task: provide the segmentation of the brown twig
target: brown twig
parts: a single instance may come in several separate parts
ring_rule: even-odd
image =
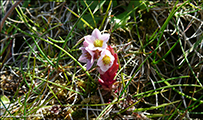
[[[7,11],[1,22],[0,27],[0,33],[2,29],[5,21],[7,18],[12,12],[17,5],[21,3],[19,2],[22,2],[22,0],[18,0],[20,1],[16,1],[14,5],[8,10],[10,11]]]

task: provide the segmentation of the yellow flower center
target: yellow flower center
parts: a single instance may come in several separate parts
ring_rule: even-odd
[[[94,42],[94,46],[97,47],[102,47],[103,45],[103,40],[98,40],[97,38]]]
[[[109,56],[105,55],[102,59],[102,60],[104,64],[105,65],[109,65],[111,61]]]

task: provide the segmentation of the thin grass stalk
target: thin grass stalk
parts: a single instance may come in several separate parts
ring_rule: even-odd
[[[109,4],[106,11],[105,15],[99,28],[100,31],[106,19],[110,8],[112,3],[112,0],[110,0],[109,3]]]
[[[84,0],[84,2],[89,11],[90,14],[92,18],[95,25],[95,28],[97,28],[97,25],[93,14],[90,8],[89,8],[87,3],[86,0]]]
[[[158,106],[154,106],[147,108],[138,108],[133,111],[134,112],[138,112],[142,111],[151,110],[163,107],[173,104],[180,102],[182,100],[178,100],[170,103],[165,103]]]
[[[174,88],[175,90],[175,87],[180,87],[178,86],[183,87],[183,86],[190,87],[196,87],[201,88],[201,86],[200,85],[192,84],[178,84],[172,85],[170,84],[166,81],[165,82],[169,84],[166,86],[160,87],[156,89],[151,90],[144,92],[134,95],[133,96],[133,97],[137,97],[142,96],[146,94],[151,94],[153,92],[158,91],[163,89]],[[203,103],[203,102],[201,99],[199,102]],[[195,100],[193,101],[197,101],[198,100],[194,98]],[[181,94],[185,95],[186,94],[182,93]],[[189,95],[188,98],[191,98]],[[181,93],[179,91],[177,92]]]
[[[154,62],[154,64],[158,64],[160,61],[164,60],[165,62],[165,58],[168,56],[169,52],[170,54],[171,52],[176,46],[179,42],[179,39],[167,52],[165,55],[158,60]]]
[[[9,115],[15,119],[13,120],[17,120],[15,118],[10,112],[1,99],[0,100],[0,101],[3,106],[6,110],[4,114],[5,114],[7,111]],[[9,106],[10,106],[10,105],[9,104]]]
[[[79,94],[84,95],[84,94],[79,92],[66,87],[65,87],[61,85],[59,85],[56,83],[49,81],[46,80],[37,76],[34,76],[34,78],[41,79],[39,80],[46,81],[48,83],[49,83],[62,88],[68,90]]]
[[[193,75],[199,84],[202,86],[202,84],[197,77],[194,72],[188,60],[185,52],[182,46],[182,43],[180,39],[179,42],[179,43],[182,51],[184,55],[184,57],[189,67],[189,68],[191,71]]]
[[[62,107],[63,105],[58,98],[50,86],[47,84],[48,87],[50,91],[59,103]],[[60,91],[59,90],[59,92],[60,92]]]
[[[175,80],[176,79],[189,78],[191,76],[188,75],[186,76],[182,76],[176,77],[165,79],[159,81],[153,82],[156,84],[157,83],[161,83],[165,81]]]

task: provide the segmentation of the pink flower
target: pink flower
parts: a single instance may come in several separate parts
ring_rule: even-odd
[[[116,78],[114,80],[115,75],[116,77],[116,71],[117,73],[118,67],[119,67],[117,62],[115,60],[114,63],[110,69],[104,73],[102,74],[100,74],[100,78],[102,79],[99,79],[99,83],[101,84],[103,89],[108,90],[112,90],[113,87],[114,89],[114,85],[112,85],[116,82]],[[115,56],[116,57],[117,57],[116,53]]]
[[[81,47],[80,49],[82,50],[82,54],[79,58],[78,60],[81,62],[86,63],[87,63],[86,69],[89,70],[92,66],[94,63],[94,52],[87,47]]]
[[[110,51],[105,49],[105,51],[104,49],[101,53],[101,55],[98,60],[97,64],[100,68],[102,72],[105,72],[112,66],[115,59],[113,55],[112,55]]]
[[[114,80],[114,78],[116,75],[117,71],[119,67],[118,63],[117,62],[117,54],[115,53],[114,52],[113,48],[110,46],[108,46],[107,50],[109,50],[115,59],[112,66],[105,72],[103,72],[100,70],[99,69],[100,73],[100,78],[102,78],[98,80],[99,82],[102,86],[102,88],[109,91],[113,89],[111,88],[114,88],[114,82],[116,82],[116,77]]]
[[[101,33],[96,27],[92,33],[92,35],[88,35],[84,37],[85,39],[84,43],[83,43],[85,46],[85,48],[88,44],[88,47],[92,50],[101,50],[106,49],[108,40],[109,40],[110,34],[104,33],[105,34],[101,34]]]
[[[92,66],[93,65],[95,60],[97,60],[98,72],[99,70],[100,75],[100,79],[98,80],[104,90],[106,90],[111,91],[114,87],[115,89],[114,83],[116,82],[116,78],[115,77],[118,70],[119,66],[117,62],[117,55],[114,51],[112,47],[107,45],[108,39],[109,41],[110,34],[105,33],[101,34],[101,33],[98,29],[94,29],[91,35],[88,35],[84,37],[85,41],[83,43],[83,47],[80,48],[81,51],[82,49],[82,54],[78,59],[80,62],[87,63],[87,65],[86,67],[88,71]]]

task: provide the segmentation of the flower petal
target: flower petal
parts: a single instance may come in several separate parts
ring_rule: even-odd
[[[84,37],[85,41],[89,43],[90,45],[90,43],[93,44],[95,39],[93,36],[89,35],[85,36]]]
[[[85,47],[88,47],[89,44],[90,43],[85,40],[83,43],[84,48]]]
[[[109,52],[111,51],[109,51],[105,49],[105,51],[104,49],[101,53],[101,55],[98,60],[97,64],[103,72],[106,72],[113,64],[115,59],[114,56]],[[110,63],[108,64],[104,63],[103,59],[106,55],[107,56],[110,58]]]
[[[85,48],[83,47],[78,48],[81,50],[82,50],[82,54],[79,58],[78,61],[85,63],[86,61],[85,52],[86,54]]]
[[[88,61],[86,67],[87,71],[88,70],[92,67],[93,63],[90,61]]]
[[[108,70],[109,66],[108,65],[104,65],[103,63],[101,64],[100,65],[100,69],[104,72],[106,72]]]
[[[100,56],[97,62],[98,67],[99,65],[103,64],[101,56]]]
[[[107,43],[110,37],[110,34],[105,33],[101,35],[99,39],[102,40],[103,40],[104,43]]]
[[[101,35],[101,33],[97,28],[93,30],[92,35],[94,37],[97,39],[99,39]]]
[[[79,61],[85,63],[86,61],[86,57],[85,57],[82,55],[81,55],[78,60]]]
[[[102,47],[99,49],[106,49],[107,48],[107,44],[105,42]]]
[[[86,69],[89,70],[92,66],[94,62],[94,52],[92,51],[87,47],[82,47],[78,49],[82,50],[82,54],[79,58],[78,60],[81,62],[86,63],[87,63]]]

